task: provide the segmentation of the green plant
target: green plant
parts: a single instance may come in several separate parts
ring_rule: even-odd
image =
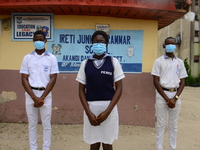
[[[200,84],[200,79],[199,77],[196,81],[199,86]]]
[[[187,61],[188,59],[187,57],[184,61],[184,65],[188,75],[190,74],[191,76],[191,70],[189,65]]]
[[[195,81],[197,80],[191,75],[191,69],[187,61],[188,59],[187,57],[184,61],[184,65],[186,69],[188,75],[189,76],[185,78],[185,85],[189,86],[193,84],[197,84],[200,85],[200,78],[199,80],[198,78],[199,81]]]

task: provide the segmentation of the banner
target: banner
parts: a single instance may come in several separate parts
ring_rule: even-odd
[[[91,49],[92,44],[91,39],[92,35],[96,30],[88,30],[78,29],[74,30],[64,29],[54,29],[54,41],[48,42],[48,51],[57,57],[60,73],[77,73],[81,64],[81,62],[91,56],[94,53]],[[112,56],[118,59],[123,69],[124,73],[142,73],[142,59],[143,37],[143,30],[110,30],[109,41],[107,52]]]
[[[39,30],[43,31],[48,41],[54,40],[53,39],[53,14],[34,14],[30,13],[24,14],[19,14],[13,13],[12,16],[12,22],[13,27],[12,34],[12,41],[31,41],[33,40],[33,36],[35,31]]]

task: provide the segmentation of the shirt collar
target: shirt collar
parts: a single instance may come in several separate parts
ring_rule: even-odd
[[[164,55],[165,60],[166,59],[171,58],[165,54]],[[176,59],[177,58],[174,54],[174,58]]]
[[[50,56],[49,55],[51,54],[49,52],[45,50],[43,54],[44,55]],[[35,50],[29,54],[33,54],[34,55],[36,53]]]
[[[87,59],[92,60],[96,60],[98,59],[94,58],[94,55],[91,56]],[[109,56],[109,54],[105,53],[105,55],[101,58],[103,59]]]

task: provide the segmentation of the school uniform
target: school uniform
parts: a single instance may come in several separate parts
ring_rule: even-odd
[[[34,50],[33,52],[25,56],[22,63],[20,71],[20,73],[29,75],[28,78],[29,83],[34,93],[37,97],[40,97],[43,93],[46,87],[50,80],[50,75],[59,73],[56,57],[50,53],[46,51],[41,55],[38,55]],[[30,150],[36,150],[38,149],[37,138],[37,134],[38,114],[38,110],[40,111],[41,121],[42,119],[43,133],[43,150],[50,150],[51,138],[51,125],[52,103],[52,96],[51,92],[48,94],[44,100],[44,102],[43,106],[38,108],[34,106],[34,102],[30,96],[27,92],[25,92],[26,108],[26,112],[28,117],[29,129],[29,134]]]
[[[187,73],[182,60],[175,56],[173,60],[165,54],[165,55],[162,56],[155,60],[151,74],[160,78],[160,84],[162,87],[165,93],[168,97],[169,99],[173,98],[176,94],[177,90],[179,87],[180,79],[187,77]],[[157,120],[156,125],[156,150],[163,150],[163,141],[166,123],[166,118],[168,113],[168,120],[169,138],[170,150],[175,150],[176,148],[177,127],[177,124],[180,112],[181,103],[181,99],[180,95],[179,98],[176,102],[176,104],[174,108],[169,108],[164,98],[156,91],[156,116]],[[172,91],[166,90],[168,89],[176,89],[176,91],[170,90]]]
[[[97,116],[105,110],[106,110],[110,103],[115,92],[114,88],[113,87],[115,82],[119,81],[125,77],[120,64],[116,58],[110,57],[107,53],[101,60],[97,60],[92,56],[88,59],[84,60],[81,64],[76,80],[81,83],[85,85],[86,89],[86,99],[88,103],[90,109],[93,114]],[[118,111],[117,106],[115,106],[112,111],[104,122],[101,123],[100,126],[92,126],[84,110],[84,120],[83,137],[85,142],[89,144],[93,144],[99,142],[101,142],[107,144],[112,144],[115,139],[118,139],[118,125],[119,127]]]

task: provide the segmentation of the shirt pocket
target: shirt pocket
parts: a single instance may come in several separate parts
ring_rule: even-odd
[[[46,73],[50,73],[50,65],[44,64],[42,64],[42,71]]]

